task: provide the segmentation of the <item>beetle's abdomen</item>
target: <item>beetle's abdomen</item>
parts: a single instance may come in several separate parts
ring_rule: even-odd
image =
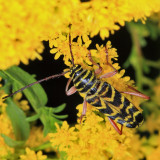
[[[104,114],[110,118],[123,125],[130,128],[134,128],[140,126],[143,122],[143,117],[141,112],[124,96],[108,83],[103,81],[99,81],[99,84],[96,90],[93,94],[89,94],[89,92],[86,97],[86,101],[97,108],[100,112]]]

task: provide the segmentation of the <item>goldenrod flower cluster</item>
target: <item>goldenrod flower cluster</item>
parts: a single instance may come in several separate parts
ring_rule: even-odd
[[[11,123],[6,113],[6,109],[7,103],[6,105],[2,99],[3,96],[6,95],[4,91],[2,89],[0,92],[0,114],[1,112],[0,117],[0,127],[1,125],[0,130],[1,135],[0,138],[0,156],[1,154],[0,158],[6,157],[5,156],[13,153],[14,151],[14,149],[9,147],[5,142],[2,136],[2,134],[4,134],[8,136],[13,136],[13,132]]]
[[[99,33],[102,39],[109,36],[109,32],[114,33],[115,30],[117,30],[126,23],[134,19],[136,21],[139,19],[144,20],[154,12],[158,12],[160,9],[160,0],[149,1],[151,0],[142,0],[140,1],[136,0],[132,1],[124,0],[116,0],[112,1],[108,0],[93,0],[85,2],[81,2],[80,0],[68,0],[70,1],[63,0],[59,1],[59,0],[50,1],[50,0],[39,1],[33,0],[24,0],[6,1],[0,0],[0,14],[1,12],[0,20],[0,24],[1,28],[0,35],[1,38],[0,43],[1,44],[0,51],[1,55],[0,62],[0,69],[6,69],[13,65],[17,65],[21,62],[28,65],[28,60],[33,60],[36,58],[41,59],[40,53],[42,53],[43,49],[42,40],[48,40],[51,38],[55,38],[58,33],[62,34],[68,32],[68,25],[72,23],[72,29],[73,37],[79,36],[83,36],[84,34],[88,34],[92,37]]]
[[[26,148],[26,155],[22,155],[20,156],[20,160],[46,160],[47,156],[42,154],[42,152],[41,151],[37,152],[37,154],[33,151],[28,148]]]
[[[90,160],[101,159],[118,159],[120,160],[127,159],[135,160],[142,157],[139,149],[132,147],[131,149],[131,147],[133,143],[137,143],[136,146],[140,145],[140,142],[138,136],[134,136],[132,131],[133,130],[124,128],[124,133],[122,136],[118,135],[109,122],[107,118],[106,117],[106,121],[101,117],[93,112],[93,110],[92,106],[88,105],[87,107],[88,111],[85,120],[82,124],[78,124],[73,127],[69,128],[69,126],[65,120],[61,128],[57,125],[57,132],[55,133],[50,134],[52,145],[58,147],[59,151],[65,151],[67,154],[66,160],[73,159],[73,160],[86,159]],[[82,104],[81,104],[77,106],[77,110],[83,111],[81,110],[83,106]]]

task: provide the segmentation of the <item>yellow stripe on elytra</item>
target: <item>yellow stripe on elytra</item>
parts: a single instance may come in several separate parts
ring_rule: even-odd
[[[104,105],[106,109],[106,105],[103,99],[103,98],[100,97],[101,103],[103,107]]]
[[[112,102],[114,101],[115,94],[115,90],[111,85],[112,95],[111,93],[111,98],[107,97],[109,100],[107,101]]]
[[[124,121],[123,126],[127,127],[127,124],[129,123],[125,122]]]
[[[133,104],[131,102],[129,106],[127,106],[126,111],[127,115],[128,114],[125,118],[124,120],[127,121],[129,121],[130,118],[132,118],[132,116],[129,112],[129,108],[130,110],[133,106]],[[134,112],[133,115],[133,123],[132,122],[128,122],[129,124],[133,124],[135,122]]]
[[[99,97],[96,96],[96,98],[93,102],[89,103],[93,105],[96,103],[100,101]]]
[[[94,94],[92,95],[90,95],[85,98],[87,99],[91,99],[97,96]]]
[[[127,106],[126,111],[127,114],[131,114],[129,112],[129,108],[130,110],[133,106],[133,104],[131,102],[129,106]]]
[[[99,92],[102,88],[103,84],[103,82],[101,82],[97,91],[98,94]]]
[[[98,110],[102,109],[106,109],[106,107],[104,106],[100,106],[102,107],[94,107],[97,108]]]
[[[107,86],[104,92],[98,95],[102,96],[105,96],[109,89],[109,86]]]
[[[130,123],[129,120],[129,119],[133,117],[130,115],[126,116],[124,119],[125,121]],[[134,122],[134,121],[133,120],[133,122]]]
[[[123,109],[124,107],[124,102],[125,98],[122,94],[121,97],[121,103],[119,107],[119,109]]]

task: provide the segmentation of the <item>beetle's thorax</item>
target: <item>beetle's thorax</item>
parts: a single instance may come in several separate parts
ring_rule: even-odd
[[[81,65],[76,65],[71,68],[70,77],[72,78],[74,86],[76,87],[77,91],[81,92],[82,93],[88,93],[93,87],[93,86],[96,82],[97,81],[94,71],[86,70],[88,69],[83,69]]]

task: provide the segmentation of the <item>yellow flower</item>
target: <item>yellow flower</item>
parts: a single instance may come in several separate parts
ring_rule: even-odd
[[[2,99],[3,97],[7,95],[4,91],[5,90],[0,90],[0,110],[3,114],[4,113],[7,105],[8,104],[4,103],[4,99]]]
[[[22,97],[22,93],[17,93],[13,98],[13,100],[22,110],[26,111],[30,109],[29,105],[27,100],[20,100]]]
[[[42,151],[40,151],[36,153],[32,150],[28,148],[24,149],[26,150],[26,154],[25,155],[21,155],[20,158],[20,160],[46,160],[47,158],[47,156],[42,154]]]
[[[1,125],[0,130],[0,159],[2,159],[6,157],[8,155],[14,152],[14,149],[9,147],[5,142],[2,136],[1,135],[1,134],[5,134],[5,135],[13,138],[13,131],[11,123],[6,113],[6,105],[7,107],[6,102],[5,104],[3,99],[2,101],[2,97],[6,95],[4,91],[2,90],[0,90],[0,112],[1,110],[0,119],[0,127]]]
[[[160,136],[159,138],[160,134],[157,135],[153,136],[151,136],[151,138],[154,140],[150,141],[153,143],[150,143],[151,148],[152,147],[151,151],[147,154],[147,160],[158,160],[160,155]],[[153,139],[152,137],[153,137],[155,138]],[[159,131],[160,133],[160,130]]]
[[[42,128],[40,127],[34,127],[36,126],[32,127],[29,138],[26,143],[26,146],[33,148],[33,147],[37,147],[46,142],[50,139],[49,138],[48,136],[44,137]]]
[[[153,1],[147,0],[136,0],[132,1],[124,0],[111,0],[113,1],[105,0],[93,0],[86,2],[82,2],[78,0],[68,0],[70,1],[63,0],[59,1],[59,0],[50,1],[50,0],[39,1],[35,0],[27,0],[23,1],[21,0],[9,1],[11,2],[0,0],[0,14],[1,12],[0,23],[1,28],[0,35],[1,38],[0,43],[1,44],[0,51],[0,69],[6,69],[13,65],[17,65],[21,62],[27,65],[29,60],[33,60],[37,58],[41,59],[40,52],[41,54],[44,48],[42,42],[44,40],[49,40],[56,37],[57,34],[61,34],[68,33],[68,25],[72,23],[72,29],[73,37],[86,35],[90,35],[92,37],[99,33],[102,39],[109,36],[109,32],[114,33],[115,30],[117,30],[126,23],[134,19],[136,21],[140,18],[143,22],[151,13],[160,11],[160,0],[154,0]]]
[[[78,124],[74,127],[69,128],[69,126],[67,122],[63,122],[63,124],[61,128],[57,125],[57,133],[52,133],[48,135],[51,137],[51,142],[53,146],[57,146],[57,148],[61,151],[65,151],[67,154],[67,160],[73,159],[71,160],[88,159],[86,160],[102,159],[106,160],[107,159],[116,159],[121,160],[128,159],[135,160],[141,157],[143,157],[142,156],[138,147],[140,146],[139,140],[139,136],[134,136],[131,129],[126,129],[125,127],[124,134],[120,136],[113,128],[109,122],[108,120],[104,121],[103,118],[102,118],[95,114],[91,108],[93,107],[89,105],[87,109],[87,115],[84,123],[80,124]],[[82,104],[78,106],[78,108],[82,108]],[[136,146],[132,150],[131,146],[132,146]],[[137,144],[133,145],[133,142],[137,142],[135,143]]]
[[[0,130],[0,134],[5,134],[6,135],[10,137],[13,137],[13,132],[12,127],[10,121],[7,116],[6,114],[1,114],[0,117],[0,127],[1,125]],[[2,159],[8,155],[11,155],[9,154],[14,153],[14,149],[9,147],[5,142],[2,136],[0,135],[0,159]]]

